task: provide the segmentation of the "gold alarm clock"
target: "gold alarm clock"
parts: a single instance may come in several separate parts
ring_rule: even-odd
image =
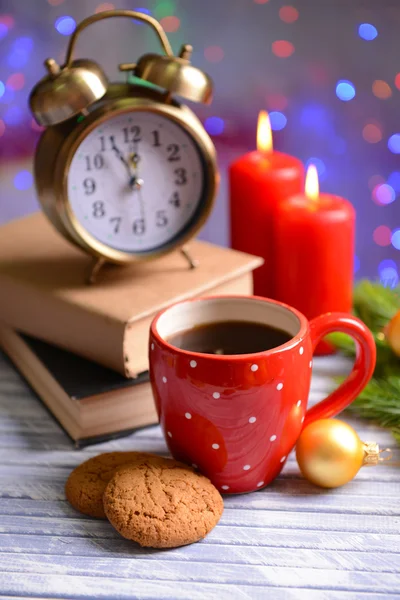
[[[212,82],[208,75],[190,64],[191,46],[184,44],[178,56],[174,56],[166,34],[157,20],[140,12],[125,10],[112,10],[93,15],[82,21],[71,36],[64,66],[59,66],[54,59],[46,59],[47,76],[37,83],[30,95],[30,108],[37,123],[45,127],[36,149],[34,171],[36,188],[42,208],[51,222],[64,237],[95,258],[89,279],[92,283],[100,267],[106,262],[121,264],[155,258],[175,249],[182,251],[192,267],[196,265],[184,245],[202,226],[210,213],[217,192],[218,178],[215,148],[200,121],[190,109],[176,100],[175,95],[194,102],[210,103],[212,95]],[[109,83],[103,70],[96,62],[85,59],[73,59],[74,46],[80,33],[88,26],[98,21],[116,17],[123,17],[143,21],[154,28],[165,54],[145,54],[136,63],[120,64],[119,69],[135,76],[138,83]]]

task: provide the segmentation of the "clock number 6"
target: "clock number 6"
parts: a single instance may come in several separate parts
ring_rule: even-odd
[[[133,233],[136,235],[140,235],[144,233],[145,231],[145,223],[144,219],[136,219],[133,223]]]

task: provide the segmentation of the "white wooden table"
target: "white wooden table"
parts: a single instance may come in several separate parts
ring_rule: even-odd
[[[294,455],[290,457],[281,476],[269,487],[251,494],[226,498],[224,514],[219,524],[203,542],[169,551],[145,550],[120,537],[107,522],[88,518],[75,512],[64,499],[63,485],[70,471],[84,459],[104,451],[133,449],[166,454],[166,447],[158,427],[143,430],[127,438],[75,451],[71,442],[4,357],[0,355],[0,597],[71,598],[85,599],[120,598],[187,600],[301,599],[374,600],[400,598],[400,467],[385,465],[362,469],[354,481],[342,488],[328,492],[318,490],[300,478]],[[311,403],[324,396],[331,383],[328,373],[339,373],[343,367],[343,360],[335,358],[315,360]],[[346,418],[356,427],[362,440],[377,440],[383,447],[394,444],[388,433],[373,426]]]

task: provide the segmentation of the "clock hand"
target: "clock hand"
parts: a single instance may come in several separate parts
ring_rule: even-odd
[[[115,139],[114,136],[110,136],[111,146],[112,144],[112,149],[116,154],[121,161],[126,167],[127,168],[130,175],[131,175],[131,171],[129,162],[127,161],[122,153],[118,148],[115,143]]]

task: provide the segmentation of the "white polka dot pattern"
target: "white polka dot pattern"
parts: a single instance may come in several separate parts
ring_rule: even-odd
[[[191,360],[190,362],[190,366],[191,368],[195,368],[197,366],[197,362],[195,360]]]
[[[186,419],[189,419],[189,421],[192,417],[191,413],[187,412],[185,414]]]
[[[216,443],[214,443],[213,442],[212,447],[214,450],[218,450],[220,447],[220,445]]]
[[[277,439],[277,436],[276,435],[272,435],[270,438],[270,441],[273,442]]]
[[[215,399],[219,399],[220,397],[220,393],[218,392],[214,392],[213,394],[213,398]]]
[[[257,487],[260,487],[264,485],[264,481],[261,481],[257,483]]]
[[[163,383],[167,383],[167,377],[163,376],[162,379]]]
[[[256,372],[258,369],[259,368],[257,364],[252,364],[251,367],[251,371]]]
[[[278,391],[282,390],[283,388],[283,383],[279,383],[276,388]]]
[[[252,467],[251,466],[247,464],[243,466],[243,470],[247,471],[248,470]]]
[[[253,416],[249,418],[249,423],[255,423],[257,419],[255,419],[257,418]]]

